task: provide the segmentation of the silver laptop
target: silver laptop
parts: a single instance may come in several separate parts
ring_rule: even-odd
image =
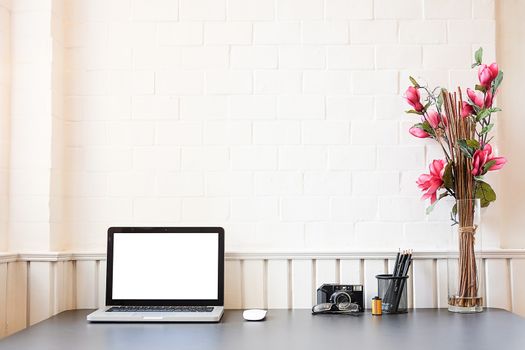
[[[88,315],[87,320],[91,322],[219,322],[223,314],[224,296],[224,229],[219,227],[113,227],[108,230],[107,272],[106,279],[106,306]]]

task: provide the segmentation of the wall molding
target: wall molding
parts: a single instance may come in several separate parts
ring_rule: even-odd
[[[0,253],[0,263],[5,263],[17,261],[19,258],[19,254],[11,253]]]
[[[319,252],[309,251],[271,251],[267,252],[261,251],[232,251],[225,253],[225,260],[278,260],[287,259],[291,260],[312,259],[385,259],[395,258],[397,251],[323,251]],[[106,260],[106,253],[100,252],[36,252],[14,253],[8,252],[6,253],[0,253],[0,263],[15,261],[43,261],[41,262],[64,261],[101,260]],[[499,258],[503,259],[520,258],[525,258],[525,249],[490,249],[477,254],[479,258]],[[412,258],[419,259],[438,259],[457,258],[458,252],[444,251],[415,251]]]
[[[321,252],[301,251],[289,252],[227,252],[225,256],[227,260],[235,260],[240,259],[245,260],[254,259],[258,260],[262,259],[271,260],[275,259],[279,260],[284,259],[289,259],[293,260],[302,259],[369,259],[388,259],[396,257],[397,251],[354,251],[350,252],[346,251],[336,252],[329,251]],[[478,254],[479,258],[525,258],[525,249],[494,249],[484,251]],[[458,252],[442,251],[418,251],[413,253],[413,258],[418,259],[435,259],[458,258]]]

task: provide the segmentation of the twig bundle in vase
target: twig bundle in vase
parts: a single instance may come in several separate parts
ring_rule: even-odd
[[[471,68],[478,67],[479,82],[473,90],[468,87],[465,101],[460,87],[455,93],[439,87],[431,89],[418,83],[414,78],[410,77],[411,85],[406,92],[407,102],[414,108],[406,112],[417,115],[421,119],[408,130],[415,137],[433,139],[439,144],[444,154],[444,159],[432,160],[429,174],[423,174],[416,180],[419,187],[424,193],[422,199],[430,199],[431,204],[427,209],[428,214],[442,198],[453,197],[456,201],[451,213],[451,220],[458,228],[459,257],[458,262],[457,290],[449,294],[449,310],[459,312],[482,312],[482,300],[479,291],[475,251],[476,234],[479,230],[476,221],[481,207],[486,207],[496,200],[496,194],[489,184],[483,178],[487,172],[501,169],[506,162],[506,158],[495,156],[490,143],[492,139],[489,135],[493,127],[492,114],[498,112],[499,108],[493,106],[493,102],[503,78],[503,73],[495,63],[488,66],[482,63],[482,48],[475,52],[475,62]],[[426,99],[422,101],[420,91],[424,94]]]
[[[458,294],[449,296],[449,305],[460,307],[482,307],[482,298],[478,296],[477,269],[474,249],[475,237],[477,226],[474,225],[474,179],[472,175],[472,163],[468,156],[460,149],[461,140],[473,140],[475,136],[475,122],[470,118],[465,118],[460,115],[463,103],[460,89],[457,95],[443,90],[442,95],[445,115],[448,121],[448,127],[444,130],[451,150],[451,168],[454,180],[454,193],[457,200],[456,204],[459,241],[459,260],[458,265],[459,275],[458,286]]]

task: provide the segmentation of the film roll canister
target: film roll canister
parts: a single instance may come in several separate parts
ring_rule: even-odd
[[[377,296],[372,299],[372,315],[382,315],[382,299],[379,297]]]

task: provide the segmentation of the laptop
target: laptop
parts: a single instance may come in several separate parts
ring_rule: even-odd
[[[87,320],[91,322],[219,322],[224,311],[224,229],[220,227],[111,227],[108,231],[106,288],[106,306],[88,315]]]

